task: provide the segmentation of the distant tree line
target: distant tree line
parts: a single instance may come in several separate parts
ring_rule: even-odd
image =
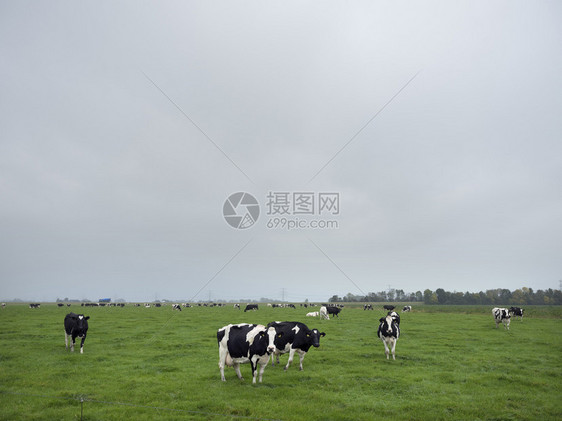
[[[368,293],[367,295],[356,295],[349,293],[343,297],[335,295],[328,300],[331,302],[422,302],[429,305],[526,305],[562,305],[562,291],[550,289],[533,291],[532,288],[523,287],[514,291],[506,289],[491,289],[484,291],[476,292],[450,292],[440,288],[434,291],[427,289],[423,291],[409,292],[405,292],[400,289],[393,289],[386,291]]]

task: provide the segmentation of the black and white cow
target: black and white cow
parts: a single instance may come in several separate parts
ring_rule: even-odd
[[[172,308],[173,310],[177,310],[181,311],[182,310],[180,304],[172,304]]]
[[[496,325],[496,328],[498,328],[500,323],[503,323],[505,328],[509,331],[509,327],[510,321],[511,316],[508,309],[504,308],[493,308],[492,311]]]
[[[384,345],[385,349],[386,358],[389,359],[389,353],[392,353],[393,360],[395,360],[395,350],[396,342],[400,335],[399,320],[397,321],[390,313],[385,317],[379,319],[380,323],[378,329],[377,335],[380,338]]]
[[[397,324],[399,327],[400,323],[400,318],[399,314],[393,311],[389,311],[387,315],[391,317]]]
[[[233,307],[239,310],[240,310],[240,304],[234,304]]]
[[[373,310],[373,308],[371,304],[365,304],[364,306],[364,310]]]
[[[309,329],[304,323],[296,322],[271,322],[266,326],[275,328],[276,332],[275,341],[275,350],[272,356],[272,364],[275,365],[275,359],[279,365],[279,355],[289,352],[289,358],[284,370],[286,371],[293,360],[295,352],[299,353],[300,361],[300,370],[303,370],[303,360],[306,354],[309,350],[311,346],[319,347],[320,343],[320,337],[325,336],[324,332],[320,332],[316,329]]]
[[[244,311],[245,312],[249,310],[257,310],[259,309],[257,304],[247,304]]]
[[[391,311],[395,309],[395,306],[393,305],[383,305],[383,309],[386,310]]]
[[[239,365],[245,363],[250,363],[252,369],[253,383],[256,383],[257,369],[259,364],[259,382],[261,383],[264,370],[269,360],[269,355],[275,351],[274,339],[276,335],[275,328],[269,328],[262,325],[254,324],[240,324],[234,325],[230,324],[221,328],[217,332],[217,337],[219,349],[219,367],[222,381],[226,381],[224,374],[224,370],[225,366],[233,366],[239,379],[243,380]]]
[[[82,314],[76,314],[71,312],[65,316],[64,322],[65,334],[65,348],[68,349],[68,339],[70,336],[72,341],[71,346],[71,350],[73,353],[76,338],[79,337],[81,338],[80,351],[81,355],[83,352],[83,348],[88,328],[88,324],[89,316],[86,317]]]
[[[334,315],[336,317],[341,317],[337,315],[341,312],[341,308],[337,307],[326,306],[322,306],[321,308],[320,306],[320,317],[325,319],[329,319],[330,318],[330,314]]]
[[[525,311],[521,308],[512,306],[511,308],[510,306],[509,312],[510,312],[512,316],[519,317],[522,322],[523,312]]]
[[[402,312],[410,312],[412,308],[411,306],[404,306],[402,310]]]
[[[40,308],[40,303],[30,303],[29,306],[29,308]]]

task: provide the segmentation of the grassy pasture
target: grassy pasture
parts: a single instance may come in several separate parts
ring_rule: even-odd
[[[83,420],[142,419],[213,420],[236,419],[339,420],[408,419],[415,420],[562,420],[562,309],[558,307],[527,307],[524,321],[512,320],[510,331],[495,328],[490,306],[415,306],[412,313],[401,313],[401,335],[396,348],[396,361],[386,360],[382,342],[375,337],[378,320],[384,313],[378,304],[373,312],[347,306],[337,319],[326,321],[305,317],[306,309],[274,309],[260,306],[260,311],[244,313],[231,307],[217,308],[194,307],[176,313],[169,308],[84,308],[73,305],[69,310],[90,315],[90,326],[83,353],[65,351],[64,344],[63,319],[68,309],[44,304],[38,310],[10,304],[0,312],[0,420],[80,419],[81,407],[79,400],[83,397]],[[241,366],[245,381],[239,381],[231,368],[225,370],[226,382],[220,382],[216,330],[226,324],[244,322],[265,324],[274,320],[301,321],[326,333],[319,349],[312,349],[304,359],[304,371],[298,371],[298,356],[286,373],[281,366],[266,367],[262,384],[252,385],[249,365]],[[287,359],[286,355],[280,358],[283,365]]]

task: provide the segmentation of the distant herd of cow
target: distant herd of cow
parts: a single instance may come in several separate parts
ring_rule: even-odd
[[[300,359],[299,368],[303,371],[303,361],[304,357],[311,347],[319,347],[320,337],[327,335],[315,329],[310,329],[302,322],[271,322],[266,326],[258,324],[230,324],[217,330],[217,338],[219,349],[219,368],[222,381],[225,381],[224,370],[225,366],[233,366],[238,378],[242,379],[239,365],[245,363],[251,363],[253,383],[261,382],[264,370],[271,357],[272,364],[279,363],[279,355],[289,353],[289,358],[284,370],[288,369],[293,360],[294,354],[298,354]],[[393,305],[383,305],[384,310],[388,312],[386,316],[379,319],[377,335],[384,345],[385,353],[387,360],[391,355],[394,361],[396,342],[400,335],[400,318]],[[80,353],[83,353],[83,348],[87,333],[89,317],[71,312],[65,316],[64,322],[65,336],[65,348],[69,346],[69,338],[71,342],[70,347],[73,352],[76,338],[81,338]],[[512,315],[522,320],[524,310],[518,306],[508,308],[493,308],[492,312],[497,329],[502,322],[508,331]],[[338,317],[344,306],[323,304],[319,311],[307,313],[306,316],[318,317],[329,320],[329,316]],[[258,304],[247,304],[243,312],[259,309]],[[188,304],[173,304],[171,308],[181,310],[181,307],[192,307]],[[404,306],[402,312],[411,312],[412,306]],[[40,308],[40,303],[31,303],[29,308]],[[363,310],[374,310],[372,305],[366,304]],[[239,304],[234,304],[234,308],[240,308]],[[7,305],[2,302],[2,309]],[[58,307],[64,306],[59,302]]]

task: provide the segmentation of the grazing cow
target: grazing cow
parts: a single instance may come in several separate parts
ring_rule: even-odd
[[[240,304],[234,304],[234,306],[233,307],[239,310],[240,310]]]
[[[386,358],[389,359],[389,353],[392,352],[393,361],[395,358],[395,350],[396,342],[400,334],[399,321],[397,322],[390,314],[385,317],[379,319],[380,323],[378,329],[377,335],[381,340],[383,342],[385,349]]]
[[[293,360],[294,353],[297,352],[300,358],[300,371],[304,369],[302,363],[305,356],[311,346],[319,347],[319,343],[320,337],[325,336],[324,332],[320,333],[317,329],[310,330],[305,324],[298,322],[272,322],[267,325],[268,328],[275,327],[276,334],[274,342],[275,344],[275,350],[272,356],[272,364],[275,365],[275,356],[279,365],[279,355],[284,353],[289,352],[289,358],[287,364],[284,369],[286,371]]]
[[[322,306],[320,309],[319,314],[321,319],[329,320],[329,316],[328,311],[326,306]]]
[[[257,304],[247,304],[244,311],[245,312],[249,310],[257,310],[259,309]]]
[[[308,317],[317,317],[319,316],[319,312],[317,311],[313,312],[310,312],[305,315]]]
[[[181,311],[181,307],[180,304],[173,304],[172,307],[173,310],[177,310]]]
[[[222,381],[226,381],[224,374],[224,369],[225,365],[234,367],[236,373],[239,379],[243,380],[239,365],[248,362],[251,364],[253,380],[252,383],[256,383],[257,365],[260,365],[259,376],[259,382],[261,383],[264,370],[269,360],[269,355],[275,350],[274,339],[276,335],[275,328],[268,328],[262,325],[252,324],[240,324],[234,325],[230,324],[221,328],[217,332],[217,337],[219,349],[219,367]]]
[[[386,310],[391,311],[395,309],[395,306],[393,305],[383,305],[383,309]]]
[[[493,313],[496,325],[496,328],[498,328],[500,323],[503,323],[505,328],[509,331],[509,327],[510,321],[511,316],[507,308],[494,308],[493,307],[492,312]]]
[[[521,308],[511,306],[513,307],[510,307],[509,311],[513,317],[514,316],[519,317],[522,322],[523,312],[525,311]]]
[[[68,349],[68,339],[70,335],[72,341],[71,346],[71,350],[73,353],[76,338],[79,337],[81,338],[80,351],[81,355],[83,352],[83,347],[87,332],[88,328],[88,324],[87,320],[91,317],[86,317],[82,314],[76,314],[71,312],[65,316],[64,322],[65,334],[65,348]]]
[[[364,310],[373,310],[373,308],[371,304],[365,304],[364,306]]]
[[[40,303],[30,303],[29,306],[29,308],[40,308]]]
[[[62,303],[58,303],[57,305],[58,307],[62,307],[65,305]]]
[[[412,308],[411,306],[404,306],[402,312],[410,312]]]

